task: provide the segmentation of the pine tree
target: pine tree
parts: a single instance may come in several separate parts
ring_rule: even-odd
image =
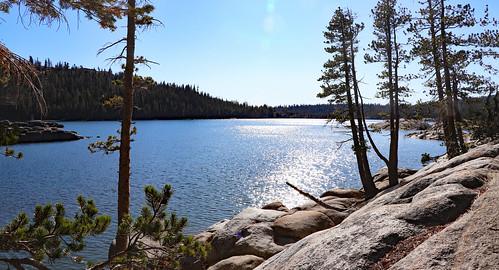
[[[350,10],[345,10],[338,8],[335,12],[324,34],[326,47],[324,50],[332,56],[324,65],[323,76],[318,80],[322,82],[322,92],[317,95],[322,98],[329,98],[330,103],[347,103],[347,109],[345,113],[337,114],[336,119],[342,122],[349,121],[352,135],[353,148],[357,161],[358,169],[362,184],[366,193],[366,198],[370,198],[376,195],[378,191],[373,182],[367,157],[367,149],[363,134],[362,116],[360,112],[358,97],[358,93],[353,85],[356,80],[353,76],[354,56],[357,50],[357,36],[364,26],[354,22],[354,18]]]
[[[183,231],[187,224],[187,218],[178,218],[175,213],[167,213],[167,206],[173,194],[172,187],[166,184],[160,192],[152,186],[147,186],[144,188],[146,204],[142,209],[139,216],[134,219],[130,215],[126,215],[119,226],[120,235],[127,235],[127,242],[124,249],[111,255],[109,259],[91,266],[88,270],[105,269],[178,269],[182,256],[201,257],[206,257],[206,246],[195,240],[190,236],[184,236]]]
[[[372,12],[374,19],[374,30],[375,40],[369,44],[369,48],[374,54],[366,54],[365,59],[367,63],[383,63],[384,70],[377,75],[382,80],[379,84],[379,95],[389,99],[390,115],[390,147],[387,167],[388,165],[389,182],[391,186],[398,184],[398,150],[399,132],[400,108],[402,94],[408,90],[400,85],[401,78],[400,71],[400,65],[409,59],[401,45],[400,38],[400,31],[410,21],[410,16],[406,8],[397,7],[397,0],[380,0]]]
[[[487,59],[497,60],[499,44],[499,33],[497,20],[489,17],[488,7],[485,8],[485,14],[483,18],[477,18],[471,5],[447,5],[445,0],[426,0],[421,2],[420,17],[412,23],[409,30],[413,35],[414,46],[412,52],[419,60],[425,77],[436,77],[428,80],[427,86],[437,89],[438,99],[441,105],[440,117],[443,121],[445,139],[448,156],[453,157],[467,150],[463,135],[464,121],[460,111],[460,105],[468,94],[488,95],[488,90],[480,91],[478,89],[485,89],[487,85],[493,85],[492,76],[498,73],[493,64],[488,63]],[[491,77],[484,75],[477,75],[475,70],[479,67]],[[479,26],[481,30],[475,31],[474,26]]]
[[[33,217],[31,220],[26,213],[21,213],[7,225],[0,229],[0,250],[2,253],[7,252],[17,256],[1,257],[0,261],[19,269],[25,269],[24,267],[29,266],[36,269],[45,270],[49,269],[44,262],[47,260],[51,263],[60,258],[73,256],[75,252],[81,251],[85,246],[85,238],[89,236],[99,235],[105,231],[110,223],[110,216],[98,215],[98,210],[92,200],[87,200],[80,195],[77,200],[79,209],[73,219],[66,217],[65,209],[62,204],[51,205],[51,204],[36,206]],[[82,259],[78,257],[74,258],[78,261]]]

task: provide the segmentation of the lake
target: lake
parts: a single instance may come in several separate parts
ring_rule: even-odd
[[[144,203],[143,187],[149,183],[159,188],[167,183],[173,186],[175,192],[169,209],[189,218],[187,233],[196,233],[224,218],[229,218],[244,208],[252,206],[260,206],[278,199],[290,208],[307,200],[285,185],[285,181],[291,181],[304,190],[317,195],[328,189],[336,187],[360,187],[355,159],[349,142],[340,147],[336,144],[349,138],[349,130],[340,126],[325,125],[327,121],[320,119],[231,119],[221,120],[136,121],[138,133],[132,145],[131,203],[133,212],[137,212]],[[71,142],[16,145],[15,149],[24,153],[25,157],[21,160],[0,158],[0,224],[4,225],[22,210],[32,214],[35,204],[61,202],[66,205],[67,213],[72,215],[76,209],[75,199],[80,194],[94,199],[100,211],[111,216],[116,223],[116,213],[118,153],[107,155],[100,153],[91,154],[87,149],[88,144],[116,133],[119,128],[119,122],[64,122],[66,129],[76,131],[80,134],[92,138]],[[425,152],[435,155],[445,153],[441,142],[410,139],[400,136],[400,167],[420,168],[421,154]],[[109,243],[116,232],[114,225],[104,235],[89,239],[84,255],[95,261],[105,259]],[[386,133],[373,134],[382,152],[387,153],[389,138]],[[385,165],[370,153],[373,173]],[[60,268],[77,269],[81,266],[62,263]]]

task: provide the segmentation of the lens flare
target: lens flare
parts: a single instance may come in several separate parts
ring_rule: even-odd
[[[266,10],[267,8],[267,13],[274,13],[275,9],[275,5],[276,1],[274,0],[268,0],[267,3]]]

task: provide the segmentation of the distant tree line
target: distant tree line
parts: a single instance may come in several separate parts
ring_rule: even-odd
[[[274,111],[274,116],[280,118],[330,118],[339,113],[343,112],[348,109],[346,104],[317,104],[313,105],[295,105],[279,106],[273,107]],[[459,101],[459,105],[463,119],[475,121],[482,118],[487,109],[494,110],[489,107],[495,103],[494,96],[489,97],[483,96],[481,97],[469,97]],[[427,101],[425,102],[419,101],[414,104],[406,103],[400,104],[400,114],[401,118],[412,119],[429,119],[438,120],[439,115],[435,108],[438,106],[437,101]],[[389,104],[363,104],[365,119],[389,119]],[[497,102],[499,105],[499,98]]]
[[[134,96],[135,104],[134,119],[198,119],[233,118],[331,118],[348,110],[346,103],[334,104],[296,105],[278,106],[251,106],[246,103],[242,103],[215,98],[191,85],[180,85],[173,83],[153,83],[146,88],[136,90]],[[40,78],[43,85],[43,93],[47,108],[47,114],[43,119],[62,120],[116,120],[120,118],[120,110],[109,105],[115,98],[120,96],[121,86],[116,83],[122,74],[114,74],[111,70],[91,69],[73,65],[65,62],[53,64],[49,58],[41,62],[30,57],[29,61],[40,71]],[[31,92],[16,84],[7,84],[0,87],[0,119],[20,120],[40,119],[40,112],[37,99]],[[488,114],[493,116],[495,105],[499,100],[494,93],[488,96],[478,97],[465,97],[458,101],[463,120],[472,120],[476,121],[486,119]],[[425,118],[439,119],[439,111],[434,109],[439,106],[437,101],[420,101],[414,104],[406,103],[400,104],[400,114],[401,118],[421,119]],[[388,104],[363,104],[365,119],[388,119],[390,110]]]
[[[48,59],[43,62],[29,58],[30,62],[40,71],[40,78],[47,109],[47,115],[43,118],[58,120],[115,120],[120,118],[120,109],[103,105],[114,98],[121,95],[121,86],[116,83],[123,75],[119,73],[115,74],[110,70],[90,69],[82,67],[71,66],[67,63],[60,63],[54,64]],[[230,118],[237,117],[242,118],[273,117],[273,109],[267,106],[251,106],[246,103],[242,103],[215,98],[191,85],[179,85],[174,83],[154,82],[147,87],[134,90],[134,119],[178,119],[201,118]],[[40,118],[40,111],[37,105],[37,101],[30,92],[15,84],[7,84],[0,88],[0,119],[23,120]]]
[[[317,104],[315,105],[298,105],[280,106],[274,107],[276,117],[305,118],[331,118],[335,113],[347,110],[347,104]],[[371,119],[382,119],[388,111],[388,106],[380,104],[365,104],[364,106],[366,114],[366,118]]]

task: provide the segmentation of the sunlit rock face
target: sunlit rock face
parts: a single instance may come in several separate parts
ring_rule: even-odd
[[[267,260],[255,269],[262,270],[283,270],[308,269],[312,270],[357,269],[369,269],[385,261],[384,269],[492,269],[499,264],[499,259],[495,253],[490,251],[496,247],[499,235],[496,231],[487,229],[499,226],[497,211],[499,207],[499,144],[493,145],[489,144],[478,147],[465,154],[446,161],[433,164],[404,179],[399,187],[384,191],[366,205],[349,216],[340,224],[332,228],[312,234],[293,244],[283,251]],[[416,249],[409,249],[397,260],[387,257],[394,248],[400,248],[399,244],[407,244],[408,240],[417,239],[422,235],[428,235]],[[427,232],[438,226],[445,227],[441,231],[437,229],[433,236]]]
[[[332,227],[340,223],[351,213],[355,211],[363,200],[361,191],[334,189],[321,200],[332,208],[327,209],[311,201],[290,209],[281,202],[273,202],[263,206],[262,209],[256,208],[248,208],[229,220],[224,220],[211,226],[207,230],[196,235],[195,239],[209,244],[211,248],[208,253],[208,257],[203,261],[195,261],[191,259],[184,260],[184,269],[202,269],[208,266],[212,269],[252,269],[265,260],[284,250],[292,244],[309,235]]]
[[[244,255],[242,256],[234,256],[227,259],[223,260],[212,266],[207,269],[209,270],[249,270],[253,269],[264,261],[265,260],[261,258],[253,255]]]

